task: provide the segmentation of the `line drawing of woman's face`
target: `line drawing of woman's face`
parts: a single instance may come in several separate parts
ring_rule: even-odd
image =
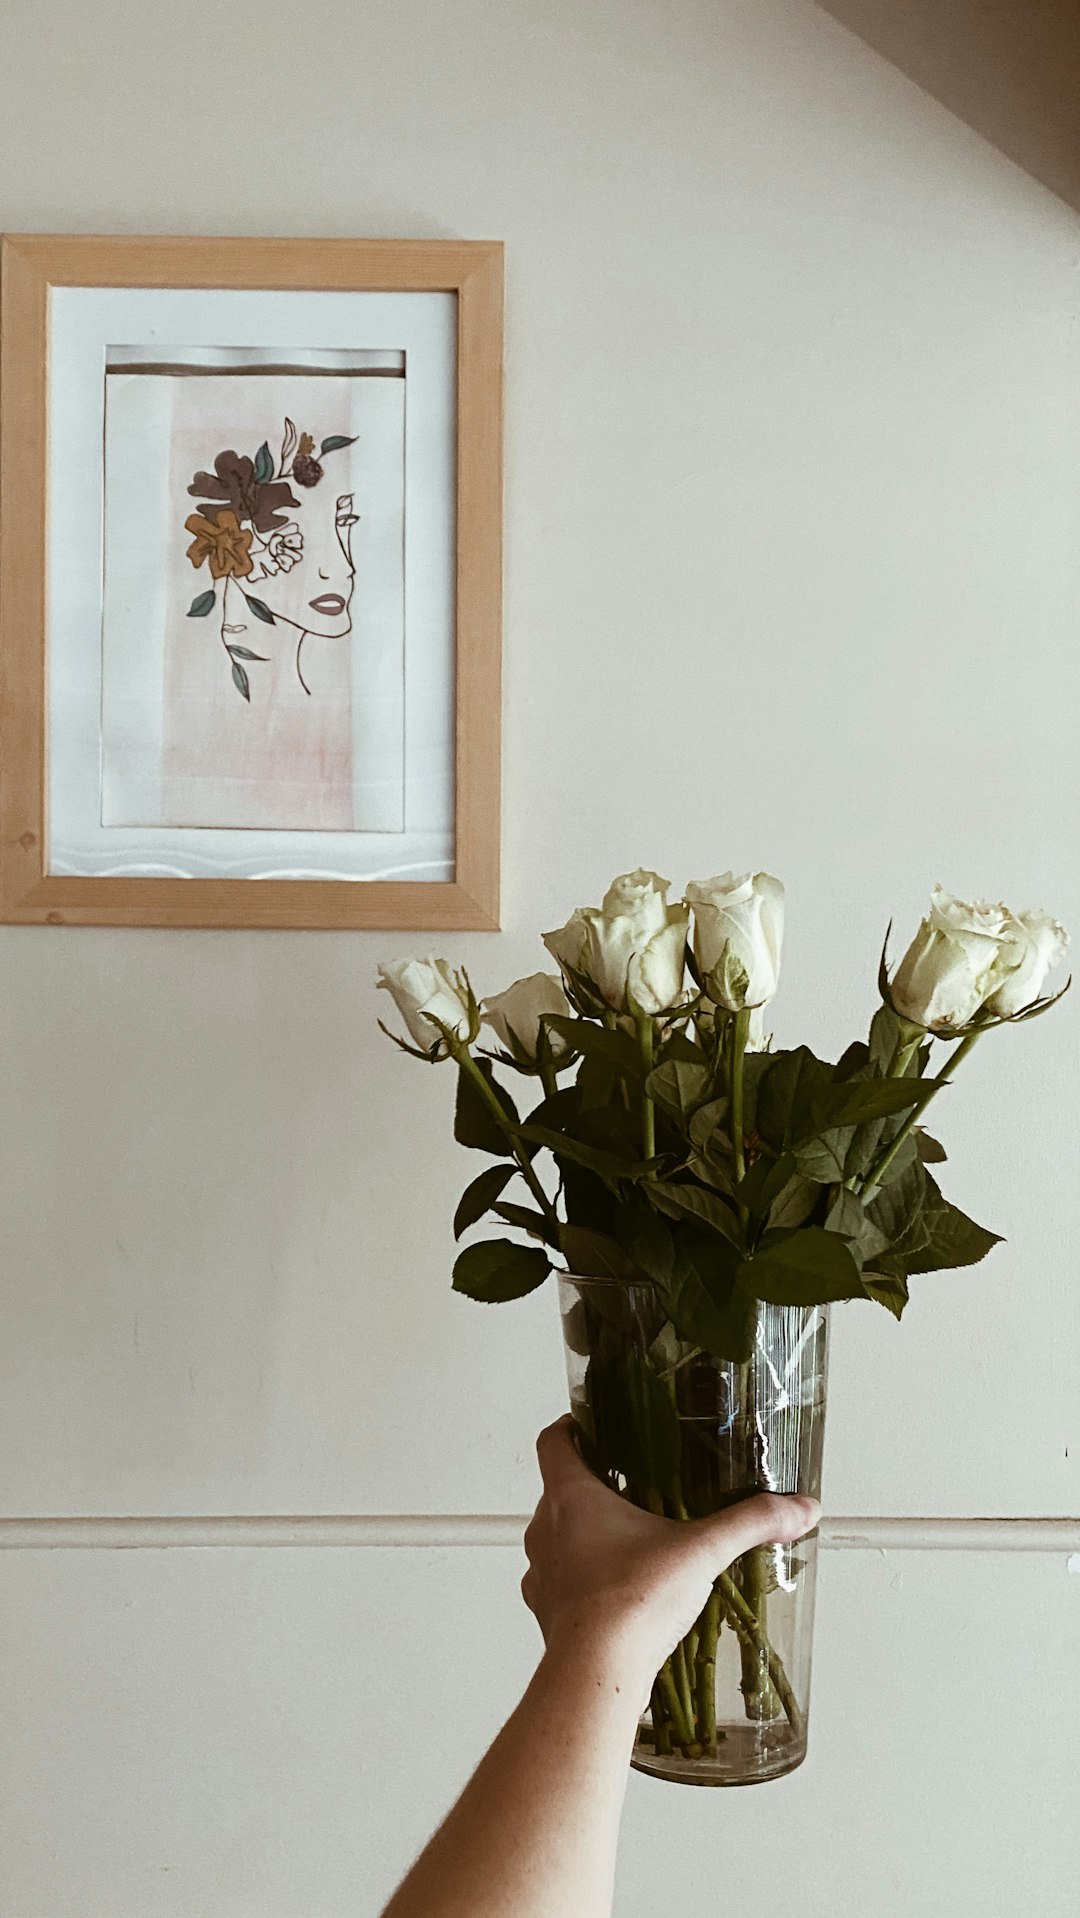
[[[277,620],[301,631],[327,638],[345,638],[352,632],[351,603],[356,578],[352,550],[352,528],[358,521],[351,492],[333,499],[327,488],[325,497],[306,498],[285,526],[267,534],[264,546],[252,549],[254,568],[244,586],[258,584],[260,597]]]

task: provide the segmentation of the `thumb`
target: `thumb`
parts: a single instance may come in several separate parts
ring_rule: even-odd
[[[709,1518],[697,1521],[699,1536],[719,1572],[748,1550],[770,1542],[788,1543],[802,1537],[817,1526],[821,1513],[819,1501],[808,1497],[758,1493]]]

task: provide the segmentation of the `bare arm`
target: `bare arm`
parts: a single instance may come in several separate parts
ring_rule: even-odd
[[[679,1524],[641,1512],[597,1481],[578,1456],[570,1418],[542,1432],[537,1446],[545,1490],[525,1539],[530,1564],[521,1588],[543,1631],[546,1651],[524,1697],[444,1823],[386,1909],[383,1918],[609,1918],[619,1823],[637,1720],[658,1669],[703,1609],[716,1576],[752,1545],[797,1538],[816,1523],[819,1509],[812,1500],[759,1495],[711,1519]]]

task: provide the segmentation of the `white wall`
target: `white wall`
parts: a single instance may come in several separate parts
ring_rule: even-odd
[[[1080,471],[1077,217],[803,0],[457,1],[236,3],[212,16],[133,0],[66,0],[7,20],[0,94],[3,223],[28,230],[461,235],[508,243],[506,931],[453,944],[485,990],[537,964],[535,933],[639,861],[684,878],[752,861],[785,876],[791,926],[778,1036],[835,1049],[865,1026],[885,921],[910,926],[932,881],[1052,907],[1080,929],[1076,858]],[[0,1513],[24,1516],[520,1513],[533,1503],[532,1435],[563,1399],[554,1299],[488,1312],[449,1296],[449,1211],[468,1170],[448,1138],[449,1085],[398,1056],[375,1031],[374,962],[411,942],[388,936],[2,929]],[[1,1526],[0,1913],[26,1918],[371,1918],[531,1668],[533,1632],[516,1599],[516,1552],[433,1543],[399,1551],[230,1545],[211,1525],[203,1549],[48,1549],[58,1531]],[[883,1918],[1066,1918],[1074,1898],[1065,1830],[1076,1809],[1079,1584],[1062,1551],[1007,1553],[825,1554],[813,1758],[796,1779],[732,1798],[631,1781],[619,1918],[644,1918],[675,1892],[701,1914],[793,1882],[806,1918],[852,1908]],[[948,1111],[952,1194],[1009,1238],[983,1271],[921,1280],[906,1324],[851,1306],[838,1322],[826,1498],[836,1514],[1045,1516],[1078,1512],[1077,1018],[1073,1008],[981,1049]]]

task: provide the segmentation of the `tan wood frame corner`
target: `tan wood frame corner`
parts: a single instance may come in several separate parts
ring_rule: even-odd
[[[462,929],[498,928],[500,820],[503,248],[498,242],[60,236],[11,234],[0,242],[0,920],[7,923],[199,927]],[[449,883],[66,877],[47,874],[47,604],[46,600],[49,292],[55,286],[96,286],[453,292],[458,310],[456,563],[455,880]]]

